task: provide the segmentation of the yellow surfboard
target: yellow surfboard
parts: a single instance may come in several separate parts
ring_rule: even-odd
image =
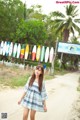
[[[40,57],[41,47],[40,44],[37,49],[36,58],[37,61],[39,61]]]
[[[25,50],[25,59],[29,58],[28,57],[29,51],[29,44],[27,44]]]

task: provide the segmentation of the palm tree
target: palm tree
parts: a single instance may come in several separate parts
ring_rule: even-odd
[[[59,11],[55,11],[51,13],[51,19],[53,16],[53,20],[52,20],[55,24],[54,23],[54,28],[56,28],[56,33],[57,33],[61,32],[63,37],[63,41],[66,42],[68,41],[69,35],[72,31],[74,37],[74,32],[75,30],[78,31],[79,35],[80,33],[80,29],[78,25],[79,24],[80,26],[80,18],[78,18],[79,13],[78,15],[78,13],[77,6],[75,6],[71,4],[69,5],[68,5],[64,8],[66,8],[65,11],[66,9],[66,13],[64,14]]]

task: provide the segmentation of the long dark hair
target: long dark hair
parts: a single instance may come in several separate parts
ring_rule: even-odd
[[[37,67],[36,65],[36,69],[41,69],[41,73],[42,72],[39,77],[38,83],[39,87],[39,89],[40,93],[42,89],[42,85],[44,73],[44,69],[42,65],[38,65]],[[32,85],[36,77],[35,74],[35,73],[34,71],[30,79],[29,86],[33,86]]]

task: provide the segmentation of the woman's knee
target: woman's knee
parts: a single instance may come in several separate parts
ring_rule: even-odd
[[[30,118],[31,120],[35,120],[35,115],[36,111],[32,110],[31,110],[30,114]]]
[[[29,109],[25,108],[24,107],[23,116],[23,120],[27,120],[28,119]]]

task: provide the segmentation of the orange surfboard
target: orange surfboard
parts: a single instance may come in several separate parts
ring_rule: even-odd
[[[33,62],[36,58],[36,45],[34,45],[32,52],[32,60]]]

